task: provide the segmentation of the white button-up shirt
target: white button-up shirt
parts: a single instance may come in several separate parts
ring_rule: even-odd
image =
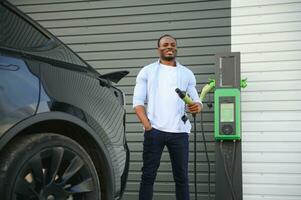
[[[133,100],[133,107],[140,105],[144,106],[147,102],[147,115],[153,127],[162,131],[171,132],[183,132],[190,133],[191,125],[188,119],[185,124],[180,118],[185,114],[185,104],[177,95],[175,91],[175,87],[187,92],[190,96],[194,102],[202,103],[196,89],[196,80],[194,75],[192,71],[177,62],[175,68],[176,72],[170,74],[175,74],[174,77],[176,76],[176,80],[170,86],[164,87],[160,87],[160,85],[168,84],[160,74],[165,73],[166,77],[166,72],[162,71],[162,67],[159,61],[156,62],[142,68],[139,73],[136,79],[136,83],[134,91]],[[169,105],[167,105],[167,101],[171,103],[173,108]],[[165,111],[167,106],[167,109],[171,109],[170,112]],[[167,97],[163,96],[166,92]],[[172,91],[172,94],[169,92]],[[172,121],[173,123],[169,123]]]

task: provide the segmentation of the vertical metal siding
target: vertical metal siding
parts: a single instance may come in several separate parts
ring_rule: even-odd
[[[242,145],[243,171],[243,186],[244,200],[301,200],[301,90],[301,0],[262,0],[250,1],[232,0],[232,51],[241,51],[242,77],[248,77],[248,87],[242,91],[242,129],[243,141]]]
[[[118,70],[129,70],[130,74],[117,85],[126,93],[127,108],[127,137],[131,154],[130,171],[124,200],[133,200],[138,199],[138,192],[141,173],[142,159],[142,143],[143,139],[142,128],[132,109],[132,100],[133,88],[137,74],[141,67],[157,60],[156,43],[157,38],[166,33],[174,35],[178,40],[178,58],[181,63],[188,66],[195,74],[199,91],[207,82],[209,77],[213,78],[214,54],[218,52],[229,52],[231,42],[230,29],[231,23],[230,14],[230,1],[174,0],[159,1],[161,0],[145,1],[132,0],[124,1],[119,0],[113,1],[58,0],[28,0],[24,1],[16,0],[10,1],[36,20],[64,42],[101,73],[105,73]],[[164,151],[162,158],[155,185],[154,199],[175,200],[174,186],[168,152]],[[207,199],[207,164],[200,130],[202,126],[198,125],[198,147],[198,186],[199,198]],[[213,121],[213,112],[204,103],[204,126],[209,148],[209,157],[211,162],[212,180],[211,189],[214,193],[214,164]],[[194,198],[193,189],[193,134],[191,134],[190,157],[189,169],[191,198]],[[196,119],[200,122],[200,115]]]

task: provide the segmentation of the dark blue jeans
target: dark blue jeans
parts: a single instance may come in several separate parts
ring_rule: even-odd
[[[164,132],[153,128],[152,130],[144,132],[143,155],[143,163],[142,172],[139,195],[139,200],[152,200],[153,194],[153,185],[156,177],[157,171],[160,165],[160,161],[163,150],[166,145],[169,153],[172,166],[172,170],[175,183],[176,193],[176,200],[189,200],[188,170],[188,154],[189,150],[188,133],[174,133]]]

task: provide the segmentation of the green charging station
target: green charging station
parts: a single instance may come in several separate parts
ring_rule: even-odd
[[[215,200],[242,200],[242,169],[241,146],[241,89],[247,86],[246,79],[241,81],[240,68],[240,53],[238,52],[230,53],[221,53],[215,55],[215,78],[210,80],[208,84],[203,87],[200,97],[202,101],[203,101],[207,93],[214,90],[214,130],[216,167],[215,172]]]
[[[225,53],[223,54],[216,54],[215,59],[215,81],[214,104],[214,136],[216,140],[239,140],[241,137],[240,130],[241,132],[240,101],[240,90],[241,86],[240,73],[240,53]]]
[[[216,140],[238,140],[241,138],[240,129],[241,131],[240,124],[240,91],[235,88],[229,88],[227,89],[216,89],[214,95],[214,100],[215,104],[214,109],[215,110],[214,117],[214,136]]]
[[[240,70],[240,53],[225,53],[221,54],[216,54],[215,59],[215,79],[214,104],[214,132],[216,152],[216,191],[215,200],[242,200],[242,171],[241,148],[241,137],[240,90],[242,85]]]

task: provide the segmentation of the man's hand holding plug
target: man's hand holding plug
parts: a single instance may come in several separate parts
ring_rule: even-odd
[[[200,103],[196,102],[192,103],[194,104],[187,105],[188,111],[194,114],[201,112],[202,108],[202,105]]]

